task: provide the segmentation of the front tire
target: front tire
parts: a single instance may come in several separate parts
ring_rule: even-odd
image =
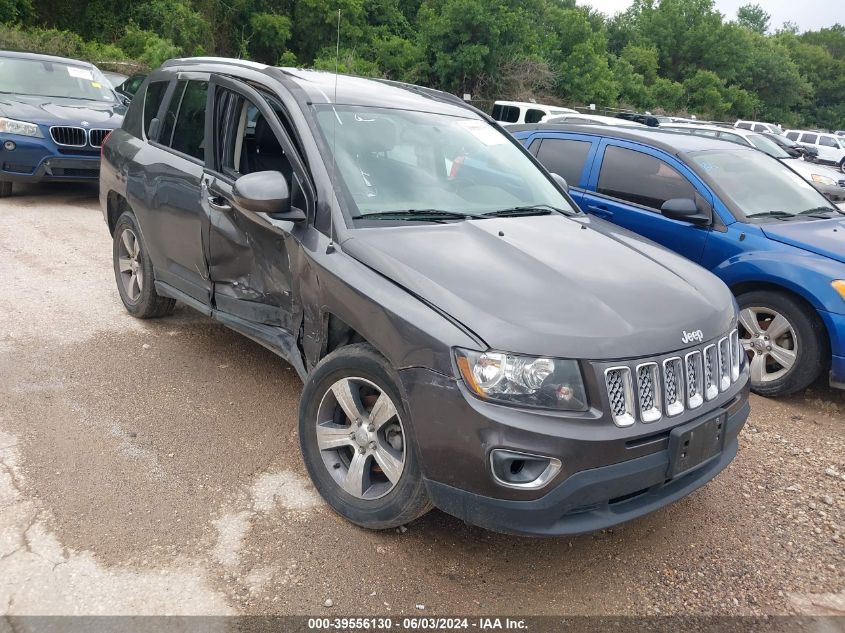
[[[742,294],[736,298],[740,308],[739,335],[741,343],[749,359],[752,391],[760,395],[776,397],[789,395],[812,384],[821,373],[823,363],[826,359],[826,348],[823,326],[811,308],[799,300],[787,294],[765,290],[759,290]]]
[[[122,301],[127,311],[134,316],[141,319],[162,317],[172,313],[175,306],[175,299],[159,296],[155,290],[153,268],[134,215],[127,210],[118,218],[113,235],[113,264],[118,290]]]
[[[339,348],[323,359],[310,374],[300,399],[299,437],[304,462],[314,485],[333,510],[351,522],[370,529],[394,528],[420,517],[432,508],[423,481],[416,448],[409,430],[409,421],[397,385],[397,378],[387,360],[367,344],[355,344]]]

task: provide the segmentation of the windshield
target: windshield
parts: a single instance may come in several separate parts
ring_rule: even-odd
[[[482,120],[423,112],[364,106],[317,105],[317,118],[328,147],[336,147],[338,176],[344,183],[356,208],[351,210],[354,217],[363,217],[394,212],[423,211],[453,214],[457,218],[500,212],[511,209],[535,207],[538,212],[575,211],[562,194],[509,138]]]
[[[760,134],[745,134],[746,138],[753,146],[771,156],[778,159],[787,158],[791,156],[773,141]]]
[[[711,179],[714,183],[745,217],[774,219],[815,212],[822,213],[838,213],[836,209],[815,189],[805,180],[783,164],[759,152],[738,150],[734,151],[716,150],[691,155],[692,162]]]
[[[98,69],[44,60],[0,57],[0,93],[62,98],[70,98],[106,102],[114,102],[115,98],[109,82]]]

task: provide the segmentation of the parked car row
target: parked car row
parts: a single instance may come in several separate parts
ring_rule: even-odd
[[[317,490],[340,515],[362,526],[381,529],[406,524],[435,506],[472,524],[516,534],[560,535],[600,529],[646,514],[688,494],[713,478],[733,460],[749,410],[748,389],[772,396],[800,389],[829,367],[833,383],[845,387],[845,264],[841,248],[842,214],[795,172],[751,146],[641,126],[541,123],[504,128],[455,96],[418,86],[216,58],[173,59],[141,80],[122,123],[101,142],[100,201],[110,234],[117,294],[128,312],[141,319],[167,316],[178,300],[271,349],[290,364],[303,380],[298,437],[304,463]]]

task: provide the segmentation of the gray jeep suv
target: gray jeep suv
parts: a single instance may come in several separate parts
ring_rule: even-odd
[[[714,275],[661,247],[577,210],[562,179],[549,173],[490,118],[450,95],[411,85],[211,58],[172,60],[146,78],[123,123],[104,143],[100,196],[113,243],[114,269],[120,296],[128,312],[140,318],[165,316],[179,300],[273,350],[294,367],[302,379],[299,434],[304,462],[316,488],[336,511],[358,525],[385,529],[413,520],[435,506],[469,522],[495,530],[527,534],[569,534],[603,528],[650,512],[699,488],[727,466],[737,452],[737,436],[748,415],[748,375],[737,337],[737,308],[729,291]]]

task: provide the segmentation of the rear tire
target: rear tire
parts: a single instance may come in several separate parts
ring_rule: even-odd
[[[299,437],[304,463],[315,486],[334,511],[355,524],[370,529],[388,529],[410,522],[432,509],[423,481],[415,444],[409,430],[409,419],[399,392],[394,372],[387,360],[368,344],[354,344],[337,349],[322,360],[308,376],[300,401]]]
[[[818,378],[827,359],[827,345],[823,326],[812,308],[796,298],[784,293],[765,290],[758,290],[741,294],[737,298],[740,310],[739,330],[740,340],[749,358],[751,374],[751,390],[759,395],[775,397],[786,396],[807,387]]]
[[[845,173],[845,158],[843,158],[843,160],[839,163],[838,167],[840,171],[840,172]]]
[[[156,318],[172,314],[176,300],[158,295],[154,287],[154,276],[153,267],[142,238],[136,219],[132,212],[126,211],[117,220],[113,235],[113,263],[118,290],[126,310],[136,318]]]
[[[12,187],[13,185],[11,181],[0,181],[0,198],[9,197],[12,193]]]

